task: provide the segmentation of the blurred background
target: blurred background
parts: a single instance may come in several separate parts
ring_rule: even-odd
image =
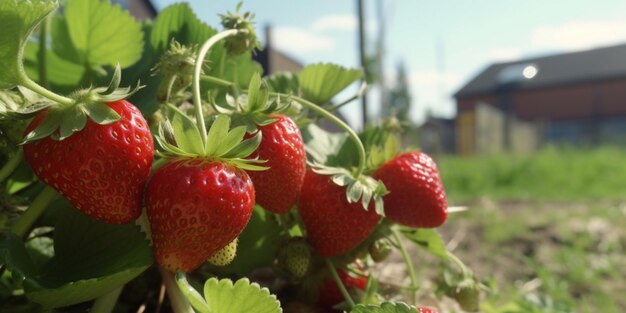
[[[370,88],[365,98],[341,108],[341,116],[358,130],[367,122],[387,121],[400,122],[405,128],[403,139],[406,146],[416,146],[434,156],[438,161],[451,205],[468,206],[469,211],[453,214],[442,230],[447,245],[492,287],[481,308],[487,312],[626,312],[626,300],[622,295],[626,287],[626,201],[626,52],[626,1],[412,1],[408,0],[300,1],[246,1],[242,9],[256,13],[256,24],[264,48],[255,55],[268,74],[284,70],[296,71],[305,64],[331,62],[350,67],[364,67]],[[236,1],[188,1],[202,20],[213,26],[219,25],[219,14],[235,8]],[[124,6],[131,9],[139,19],[149,18],[174,0],[118,0]],[[382,271],[388,281],[407,276],[392,261]],[[422,300],[437,303],[432,286],[424,282]],[[430,276],[428,256],[419,255],[422,274]],[[359,89],[355,86],[336,100],[347,99]],[[442,312],[453,312],[459,308],[443,302]]]

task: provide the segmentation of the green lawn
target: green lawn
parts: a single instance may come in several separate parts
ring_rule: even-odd
[[[558,148],[550,147],[530,156],[500,155],[473,157],[445,156],[437,159],[448,195],[453,201],[473,199],[485,196],[496,199],[533,199],[556,200],[595,200],[626,199],[626,150],[607,147],[589,150],[570,148]]]

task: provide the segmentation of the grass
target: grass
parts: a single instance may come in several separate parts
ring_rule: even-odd
[[[487,313],[520,313],[524,312],[575,313],[613,313],[626,312],[626,300],[622,294],[626,287],[626,181],[626,149],[606,147],[593,150],[549,147],[531,156],[497,155],[485,157],[444,156],[438,160],[448,196],[453,204],[463,204],[471,207],[468,212],[454,214],[440,230],[447,241],[456,240],[460,242],[454,252],[481,277],[493,282],[494,289],[484,300],[480,309]],[[442,312],[456,312],[445,308]]]

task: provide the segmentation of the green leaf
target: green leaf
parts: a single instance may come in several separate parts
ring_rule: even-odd
[[[144,116],[151,116],[161,106],[155,99],[161,77],[154,74],[152,70],[159,57],[153,50],[149,44],[149,40],[151,32],[152,24],[148,23],[143,23],[142,28],[144,33],[145,45],[140,60],[130,67],[123,69],[122,74],[122,86],[129,86],[140,82],[146,87],[139,90],[128,99],[139,108]]]
[[[298,76],[290,72],[278,72],[266,77],[265,79],[267,83],[270,90],[276,92],[287,94],[297,94],[299,90],[299,85]]]
[[[152,264],[151,250],[148,241],[136,225],[112,225],[95,220],[72,208],[65,210],[56,224],[54,236],[54,246],[55,256],[40,269],[35,272],[31,270],[32,260],[22,257],[7,265],[12,271],[17,269],[25,275],[24,288],[27,297],[32,301],[47,307],[58,307],[70,305],[90,300],[106,294],[120,287],[140,274]],[[17,245],[8,251],[9,257],[21,255],[21,248]]]
[[[406,304],[401,302],[399,303],[385,302],[379,305],[366,305],[360,304],[355,307],[350,313],[419,313],[417,309]]]
[[[331,100],[337,94],[354,82],[362,78],[362,71],[358,69],[348,69],[338,65],[321,63],[307,66],[298,74],[298,78],[301,91],[304,98],[314,103],[321,105],[325,104]]]
[[[200,21],[191,8],[188,3],[181,3],[172,5],[162,10],[154,21],[153,27],[151,33],[150,42],[153,49],[158,52],[163,52],[169,45],[174,37],[180,43],[186,45],[196,44],[200,45],[208,38],[217,33],[217,31],[206,24]]]
[[[439,233],[435,230],[431,229],[419,229],[407,227],[401,227],[400,229],[403,235],[418,246],[424,249],[434,255],[443,259],[448,259],[449,257],[445,247],[445,244]]]
[[[20,164],[13,172],[9,177],[5,183],[5,187],[4,189],[7,194],[12,195],[30,186],[37,181],[37,178],[24,158],[20,163]]]
[[[23,73],[22,59],[24,47],[27,42],[29,36],[33,30],[44,18],[58,7],[58,2],[53,0],[20,1],[10,0],[0,1],[0,29],[2,33],[0,37],[0,78],[0,89],[9,89],[20,84]]]
[[[102,125],[110,124],[116,122],[121,118],[119,114],[107,105],[101,102],[93,102],[84,105],[83,107],[87,115],[96,123]]]
[[[2,238],[3,242],[2,244],[6,249],[4,259],[5,264],[14,274],[22,278],[34,276],[36,272],[36,267],[27,250],[22,240],[16,235],[10,232],[8,232],[3,234],[4,238]]]
[[[91,0],[69,0],[64,10],[65,20],[71,43],[76,54],[66,52],[58,55],[71,57],[74,55],[78,57],[78,63],[89,64],[93,69],[103,65],[114,66],[119,63],[124,68],[132,65],[140,59],[143,47],[143,34],[141,26],[129,12],[122,10],[121,6],[113,4],[107,1]]]
[[[212,49],[209,59],[209,63],[211,66],[208,73],[206,74],[219,77],[235,83],[235,85],[244,89],[248,87],[250,81],[255,74],[264,72],[261,65],[253,60],[251,52],[247,52],[238,56],[232,56],[227,53],[221,44]],[[226,92],[228,90],[222,87],[222,91]]]
[[[45,63],[48,79],[50,83],[56,86],[67,87],[73,87],[79,84],[85,72],[85,68],[82,64],[78,64],[60,57],[59,54],[49,50],[46,50],[46,61]],[[39,47],[37,43],[30,41],[26,46],[24,53],[24,65],[27,75],[32,79],[36,81],[40,81],[39,72],[39,59],[38,55]],[[56,43],[56,39],[53,39],[52,43]],[[74,61],[78,60],[76,57]]]
[[[331,133],[324,130],[314,124],[309,124],[302,130],[302,134],[305,145],[305,150],[317,163],[325,165],[333,165],[331,162],[335,156],[337,156],[341,148],[348,139],[348,135],[345,133]]]
[[[216,278],[211,278],[204,284],[204,295],[206,302],[210,308],[212,313],[246,313],[250,312],[259,313],[278,313],[282,312],[279,302],[273,294],[272,296],[267,288],[261,288],[257,283],[251,283],[247,278],[239,279],[234,283],[228,279],[217,280]]]
[[[50,24],[50,28],[51,40],[50,40],[52,51],[55,55],[58,55],[61,59],[70,63],[78,65],[84,72],[85,66],[81,59],[80,53],[73,44],[68,25],[67,18],[63,15],[57,14],[52,17]],[[37,59],[35,59],[35,63],[37,63]]]
[[[197,154],[202,155],[204,151],[200,134],[196,124],[191,121],[187,116],[183,116],[180,112],[176,111],[173,118],[172,123],[174,137],[176,141],[177,146],[183,151]]]
[[[54,256],[53,240],[50,237],[42,236],[34,238],[28,240],[25,245],[30,257],[34,264],[36,269],[39,269],[48,261]]]

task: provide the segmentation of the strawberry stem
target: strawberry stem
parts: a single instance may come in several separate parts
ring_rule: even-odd
[[[180,292],[182,294],[195,310],[201,313],[211,313],[211,309],[204,299],[194,287],[190,285],[188,281],[184,272],[177,272],[175,276],[176,282]]]
[[[19,218],[15,224],[11,227],[11,232],[22,238],[26,236],[32,226],[36,221],[42,214],[50,203],[55,200],[58,194],[55,190],[50,187],[46,186],[37,196],[33,201],[29,207]]]
[[[201,96],[200,91],[200,78],[205,57],[211,47],[221,40],[222,40],[228,37],[247,32],[247,30],[242,30],[232,29],[230,30],[223,31],[209,38],[202,46],[198,54],[195,65],[192,83],[193,99],[196,112],[196,119],[197,125],[200,131],[201,139],[204,146],[206,144],[207,136],[207,132],[202,110]]]
[[[231,82],[217,77],[207,75],[203,75],[200,77],[202,81],[209,82],[225,87],[230,87],[234,86],[234,83]]]
[[[404,261],[407,267],[407,271],[408,271],[411,282],[410,288],[411,290],[411,300],[413,305],[415,305],[417,301],[417,297],[416,292],[418,287],[418,283],[416,274],[414,269],[413,262],[410,256],[407,251],[405,246],[397,229],[393,228],[392,231],[395,240],[396,240]]]
[[[111,292],[100,297],[95,300],[91,308],[90,313],[112,313],[123,287],[119,287]]]
[[[159,270],[163,280],[171,305],[172,309],[174,313],[195,313],[195,312],[191,305],[182,292],[178,286],[175,277],[173,273],[159,266]]]
[[[288,95],[280,93],[270,92],[269,94],[273,96],[282,96],[289,97],[294,100],[300,103],[319,114],[328,119],[347,132],[351,140],[355,143],[359,157],[359,161],[358,166],[354,175],[355,179],[360,177],[363,172],[365,168],[366,162],[366,154],[365,149],[360,139],[353,129],[351,128],[340,119],[331,113],[319,106],[309,101],[297,96],[292,95]]]
[[[333,112],[337,110],[347,104],[359,99],[363,97],[367,88],[367,83],[363,82],[361,86],[359,92],[350,98],[342,102],[327,108],[328,111]]]
[[[327,258],[324,259],[324,260],[331,274],[344,298],[348,303],[350,307],[350,309],[354,308],[356,305],[354,301],[351,297],[346,288],[344,284],[340,278],[333,263]]]
[[[23,150],[20,148],[7,162],[0,170],[0,183],[1,183],[11,175],[19,165],[23,159]]]
[[[446,250],[446,254],[449,259],[450,260],[458,266],[461,271],[464,278],[472,277],[473,275],[472,273],[459,258],[452,253]]]
[[[20,85],[27,88],[36,93],[48,99],[56,102],[64,106],[69,106],[74,105],[75,101],[69,98],[55,93],[43,87],[32,80],[22,71],[20,79]]]

